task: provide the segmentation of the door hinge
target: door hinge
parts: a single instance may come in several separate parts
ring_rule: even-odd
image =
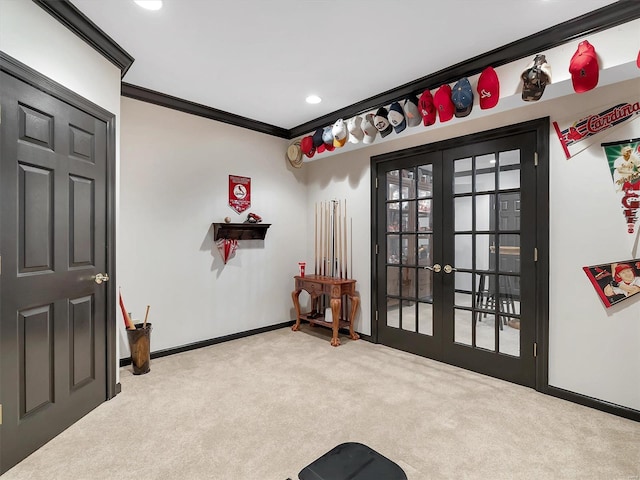
[[[375,319],[377,323],[378,320],[378,312],[376,309],[375,314]]]
[[[378,179],[376,176],[375,181],[375,188],[378,189]]]
[[[534,152],[534,166],[537,167],[538,165],[538,152]]]
[[[3,416],[2,415],[2,404],[0,404],[0,425],[2,425]]]
[[[377,245],[376,243],[375,250],[375,254],[378,255],[379,253],[378,243]]]
[[[533,346],[533,357],[536,358],[537,356],[537,343],[534,343]]]
[[[538,251],[536,246],[534,249],[534,262],[537,262],[538,260]]]

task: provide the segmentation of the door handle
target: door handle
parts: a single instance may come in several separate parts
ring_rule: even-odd
[[[453,271],[457,271],[457,269],[448,264],[446,264],[443,269],[446,274],[449,274],[453,272]]]
[[[423,268],[430,270],[436,273],[438,273],[440,272],[442,268],[440,264],[435,264],[432,266],[424,266]]]
[[[104,282],[108,282],[109,280],[110,279],[108,274],[107,273],[103,274],[102,273],[98,273],[95,277],[93,277],[96,284],[101,284]]]

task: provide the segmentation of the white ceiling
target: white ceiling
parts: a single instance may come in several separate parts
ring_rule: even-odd
[[[288,129],[426,76],[509,43],[615,2],[611,0],[204,0],[164,0],[164,8],[154,12],[141,9],[131,0],[70,0],[74,5],[133,57],[135,61],[124,77],[124,82],[245,117]],[[319,105],[306,105],[304,98],[315,93],[324,99]]]

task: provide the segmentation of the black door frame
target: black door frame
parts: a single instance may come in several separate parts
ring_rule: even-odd
[[[377,188],[378,166],[382,163],[481,142],[493,140],[508,136],[534,132],[537,157],[536,164],[536,225],[535,244],[537,249],[535,319],[537,327],[535,337],[537,352],[535,364],[535,390],[545,391],[548,386],[549,302],[549,145],[549,116],[538,119],[477,133],[371,157],[371,262],[372,268],[371,277],[372,287],[371,306],[373,315],[371,340],[379,344],[378,319],[379,280],[376,267],[379,248],[377,244],[378,231],[385,226],[378,224],[378,211]]]
[[[116,358],[116,281],[115,241],[116,237],[115,216],[115,174],[116,152],[115,144],[116,122],[115,115],[79,95],[6,54],[0,51],[0,70],[40,90],[49,95],[74,107],[106,123],[107,135],[107,195],[106,230],[107,234],[106,257],[106,263],[107,271],[112,280],[106,284],[106,364],[107,394],[105,401],[113,398],[118,392],[116,382],[117,367]]]

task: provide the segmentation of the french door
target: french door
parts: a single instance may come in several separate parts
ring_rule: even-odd
[[[376,180],[375,203],[376,253],[374,279],[377,341],[386,345],[524,385],[535,386],[536,377],[537,281],[536,256],[537,221],[536,154],[536,130],[475,141],[447,142],[443,148],[420,148],[386,156],[379,160],[374,159]]]

